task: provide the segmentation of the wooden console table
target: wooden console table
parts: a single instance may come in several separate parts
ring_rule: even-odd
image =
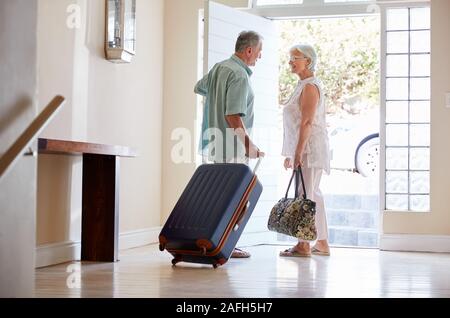
[[[108,262],[118,262],[119,216],[119,157],[137,157],[136,151],[128,147],[116,146],[70,141],[39,138],[38,143],[39,154],[82,155],[83,159],[82,186],[82,235],[81,260],[85,261]]]

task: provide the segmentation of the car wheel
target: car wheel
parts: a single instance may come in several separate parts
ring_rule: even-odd
[[[359,144],[356,150],[355,155],[355,166],[356,172],[360,173],[363,177],[374,177],[378,173],[379,157],[379,149],[380,143],[379,138],[379,134],[375,133],[368,136],[363,139]]]

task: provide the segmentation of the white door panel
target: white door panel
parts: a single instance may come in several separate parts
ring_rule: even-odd
[[[259,173],[264,189],[258,204],[255,209],[238,244],[243,245],[254,243],[255,234],[267,234],[266,224],[270,209],[278,200],[277,193],[277,169],[281,169],[280,147],[274,140],[278,139],[273,137],[283,132],[279,126],[278,89],[278,36],[275,26],[271,20],[250,14],[209,1],[205,1],[204,73],[208,72],[215,64],[231,57],[235,49],[235,43],[239,33],[245,30],[254,30],[263,36],[264,40],[263,44],[262,57],[253,69],[254,72],[251,79],[255,97],[255,119],[252,136],[255,142],[261,150],[271,155],[261,163]]]
[[[210,35],[209,40],[214,43],[214,51],[220,53],[233,51],[235,44],[235,40],[227,39],[224,38],[216,35]],[[227,54],[227,57],[229,57],[229,54]]]

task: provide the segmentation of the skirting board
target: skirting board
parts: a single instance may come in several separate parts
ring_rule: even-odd
[[[155,227],[151,228],[133,231],[123,233],[119,235],[119,250],[123,250],[128,249],[139,247],[151,244],[158,243],[159,241],[159,235],[163,227]]]
[[[400,251],[423,252],[450,253],[450,236],[422,235],[400,234],[384,234],[380,236],[380,250],[389,251]]]
[[[68,262],[80,259],[81,251],[81,241],[75,242],[71,241],[69,242],[65,242],[43,245],[36,247],[36,268],[44,267]],[[151,228],[127,232],[119,234],[119,249],[122,250],[139,247],[151,244],[157,243],[159,234],[162,228],[160,227],[154,227],[156,228]]]

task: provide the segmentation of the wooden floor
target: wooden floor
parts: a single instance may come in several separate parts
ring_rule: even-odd
[[[184,263],[172,267],[170,262],[172,258],[167,252],[160,252],[156,245],[121,252],[120,263],[84,263],[74,262],[36,270],[35,297],[107,297],[198,298],[284,297],[288,298],[309,297],[450,297],[450,254],[391,252],[383,252],[372,249],[333,248],[331,257],[319,256],[314,255],[310,258],[280,258],[277,253],[285,247],[279,246],[256,246],[247,248],[252,254],[251,259],[231,259],[226,265],[215,270],[208,266]]]

